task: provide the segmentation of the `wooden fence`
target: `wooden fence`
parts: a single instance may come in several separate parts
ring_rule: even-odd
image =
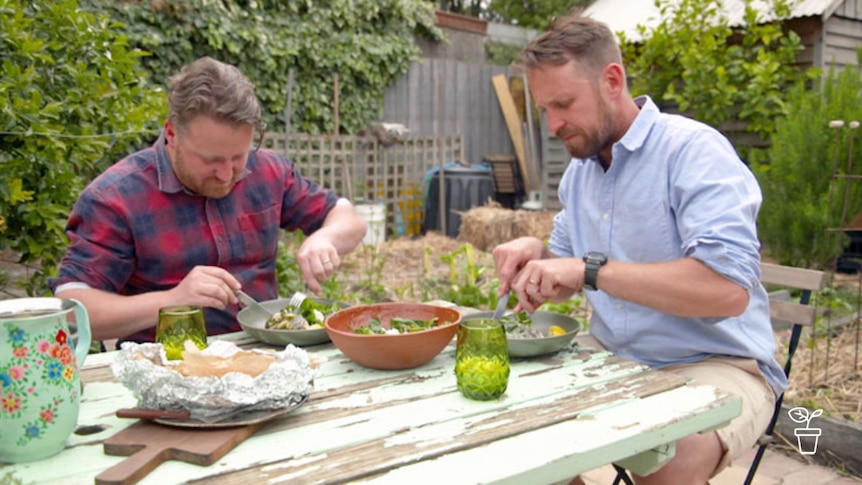
[[[356,203],[370,203],[383,204],[386,209],[387,236],[413,235],[420,234],[422,230],[426,179],[430,170],[451,161],[462,160],[463,138],[460,134],[443,136],[407,136],[399,143],[385,148],[375,138],[350,135],[323,135],[291,134],[285,145],[285,135],[280,133],[266,133],[263,146],[277,150],[295,162],[301,173]]]
[[[514,154],[514,147],[492,83],[493,75],[508,73],[508,68],[504,66],[477,64],[441,59],[425,59],[414,64],[406,75],[388,89],[385,95],[382,121],[404,124],[413,136],[440,136],[457,133],[464,137],[461,162],[468,164],[481,163],[485,155]]]

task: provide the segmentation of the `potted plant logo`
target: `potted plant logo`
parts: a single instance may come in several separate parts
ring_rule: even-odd
[[[798,448],[801,454],[806,455],[812,455],[816,453],[819,437],[821,433],[821,428],[810,428],[810,421],[814,418],[822,415],[822,408],[810,413],[807,408],[801,407],[796,407],[789,410],[788,414],[791,420],[797,423],[805,423],[805,428],[797,428],[793,431],[797,438]]]

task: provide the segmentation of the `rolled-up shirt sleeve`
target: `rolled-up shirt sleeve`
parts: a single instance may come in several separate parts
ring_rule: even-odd
[[[759,285],[760,273],[759,243],[756,222],[762,199],[759,187],[749,168],[742,162],[728,162],[737,158],[732,146],[725,138],[714,132],[704,131],[696,134],[681,151],[680,159],[688,160],[697,159],[700,163],[678,163],[671,166],[670,193],[672,206],[676,208],[677,225],[681,240],[681,251],[684,256],[697,259],[718,273],[748,290]]]

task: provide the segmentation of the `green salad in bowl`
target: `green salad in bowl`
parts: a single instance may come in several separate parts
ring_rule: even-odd
[[[338,302],[327,302],[306,298],[297,308],[291,304],[286,306],[266,321],[265,328],[277,330],[300,330],[312,328],[322,328],[325,320],[327,316],[339,310],[344,307]]]
[[[291,307],[289,298],[282,298],[260,302],[262,306],[274,314],[273,317],[267,318],[258,312],[253,312],[244,307],[237,315],[237,319],[242,329],[258,340],[269,344],[282,346],[289,344],[300,346],[316,345],[329,342],[330,338],[323,325],[324,320],[330,315],[341,309],[348,308],[351,304],[341,301],[314,298],[310,297],[305,299],[298,309]]]

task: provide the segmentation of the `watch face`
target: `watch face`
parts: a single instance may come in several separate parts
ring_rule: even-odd
[[[601,265],[607,262],[607,257],[605,254],[598,252],[589,252],[585,254],[584,259],[586,262],[593,263]]]

